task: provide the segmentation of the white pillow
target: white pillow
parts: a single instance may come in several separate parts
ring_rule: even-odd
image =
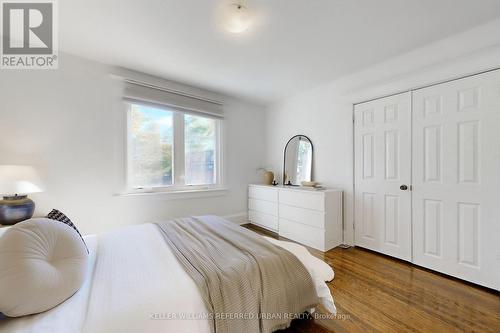
[[[81,286],[85,279],[87,266],[88,255],[85,246],[77,232],[68,225],[45,218],[35,218],[20,223],[8,229],[0,238],[0,312],[10,317],[17,317],[46,311],[58,305],[73,295]]]

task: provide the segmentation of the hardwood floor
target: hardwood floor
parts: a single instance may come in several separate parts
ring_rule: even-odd
[[[334,298],[339,318],[329,319],[296,320],[284,333],[301,332],[456,332],[500,332],[500,293],[474,285],[424,269],[409,263],[359,248],[346,249],[336,248],[324,253],[313,249],[309,249],[312,254],[328,263],[334,269],[335,277],[328,285]],[[245,225],[248,229],[280,239],[276,235],[253,225]]]

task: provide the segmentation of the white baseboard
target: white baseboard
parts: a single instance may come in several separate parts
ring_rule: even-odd
[[[248,223],[248,214],[245,212],[242,213],[234,214],[223,216],[221,217],[232,222],[236,224],[240,225]]]

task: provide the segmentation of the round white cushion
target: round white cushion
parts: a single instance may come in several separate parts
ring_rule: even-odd
[[[6,231],[0,238],[0,312],[9,317],[16,317],[43,312],[56,306],[72,296],[83,284],[86,275],[88,256],[85,246],[80,237],[73,229],[64,223],[44,218],[35,218],[17,224]]]

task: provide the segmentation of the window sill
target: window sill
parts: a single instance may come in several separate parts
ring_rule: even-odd
[[[116,194],[116,196],[121,197],[160,197],[167,200],[188,199],[194,198],[213,197],[223,196],[227,194],[228,190],[227,188],[209,188],[207,189],[184,189],[165,191],[136,192],[128,192]]]

